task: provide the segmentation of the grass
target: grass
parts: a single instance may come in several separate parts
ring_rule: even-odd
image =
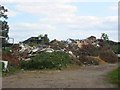
[[[11,66],[9,66],[9,72],[2,72],[2,77],[3,77],[15,74],[15,73],[20,72],[20,68],[15,67]]]
[[[2,76],[2,63],[0,63],[0,76]]]
[[[11,48],[7,47],[4,49],[2,47],[2,53],[10,53]]]
[[[107,78],[108,76],[108,81],[113,84],[118,85],[120,86],[120,67],[116,68],[118,69],[113,70],[113,71],[108,73]]]
[[[4,64],[0,63],[0,76],[4,76],[3,77],[8,75],[13,74],[18,71],[18,70],[19,69],[12,66],[7,67],[9,68],[9,72],[5,71],[7,72],[2,71],[3,65]]]

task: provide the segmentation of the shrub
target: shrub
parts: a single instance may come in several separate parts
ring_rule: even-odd
[[[71,62],[71,60],[68,54],[63,52],[54,52],[50,53],[45,52],[41,53],[40,54],[35,56],[36,57],[30,58],[33,60],[29,61],[22,61],[21,64],[21,68],[26,69],[24,70],[29,69],[53,69],[51,68],[61,69],[67,66],[67,64],[70,64]]]
[[[11,48],[7,47],[4,49],[2,49],[2,53],[8,53],[6,54],[10,53]]]

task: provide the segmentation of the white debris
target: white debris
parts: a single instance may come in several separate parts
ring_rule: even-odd
[[[52,53],[53,51],[54,53],[54,49],[50,48],[46,48],[46,52]]]
[[[33,53],[37,52],[39,49],[40,48],[36,48],[32,50]]]
[[[9,71],[8,68],[8,61],[0,60],[1,63],[4,63],[4,66],[3,71]]]
[[[100,47],[99,43],[98,45],[97,43],[97,47]]]
[[[19,46],[20,48],[21,46],[21,48],[20,52],[24,52],[25,50],[29,48],[30,47],[25,46],[22,42]]]
[[[73,55],[72,51],[67,52],[72,55]]]
[[[25,61],[30,61],[31,59],[32,58],[29,58],[25,59]]]

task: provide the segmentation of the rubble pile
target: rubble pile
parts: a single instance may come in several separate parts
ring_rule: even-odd
[[[26,43],[20,43],[17,45],[12,47],[12,49],[11,53],[17,57],[17,59],[16,57],[17,62],[22,60],[27,61],[31,60],[31,57],[34,57],[40,53],[45,52],[51,53],[55,51],[68,53],[71,58],[72,59],[74,63],[81,65],[95,65],[102,64],[108,62],[113,63],[117,61],[117,60],[116,56],[108,46],[106,46],[102,39],[96,39],[96,37],[92,36],[86,39],[80,40],[69,39],[65,41],[52,40],[49,44],[39,44],[35,46],[30,46]],[[110,57],[112,56],[113,58]],[[10,59],[9,57],[8,59]]]
[[[9,62],[9,64],[15,66],[19,66],[20,64],[19,58],[17,56],[13,55],[10,53],[8,54],[4,54],[2,55],[2,59]]]

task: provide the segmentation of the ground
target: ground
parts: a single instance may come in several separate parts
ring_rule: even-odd
[[[61,70],[63,71],[58,70],[54,71],[55,70],[49,71],[27,71],[18,73],[14,75],[9,75],[11,76],[5,77],[3,79],[3,88],[111,88],[118,87],[107,82],[106,76],[109,71],[113,71],[112,70],[117,68],[117,64],[105,64],[103,65],[94,66],[90,66],[80,67],[75,69],[71,69]]]

